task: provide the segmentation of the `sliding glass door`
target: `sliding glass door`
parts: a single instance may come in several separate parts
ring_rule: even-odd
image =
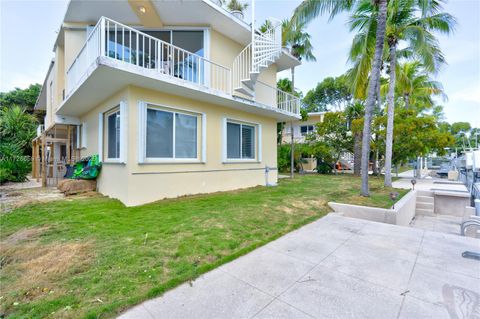
[[[137,32],[130,30],[115,28],[109,28],[106,39],[107,45],[107,56],[143,67],[150,69],[154,69],[162,73],[199,84],[205,84],[205,68],[203,59],[204,55],[204,30],[166,30],[144,31]]]

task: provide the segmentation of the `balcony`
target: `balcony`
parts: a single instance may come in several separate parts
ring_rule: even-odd
[[[182,94],[179,88],[187,89],[192,97],[241,109],[240,103],[244,107],[257,108],[263,112],[272,111],[278,113],[278,119],[285,119],[293,117],[298,118],[300,113],[299,99],[274,87],[265,84],[257,83],[261,91],[258,96],[250,99],[239,98],[233,95],[232,80],[235,76],[229,68],[209,60],[197,54],[188,51],[105,17],[102,17],[87,37],[86,42],[67,72],[66,82],[66,98],[64,104],[76,94],[82,86],[89,87],[90,92],[86,88],[82,89],[92,95],[92,90],[98,91],[98,84],[84,85],[99,66],[123,71],[122,76],[129,77],[129,81],[134,81],[153,88],[158,84],[159,80],[164,83],[163,89],[174,94]],[[104,86],[106,92],[116,81],[120,86],[120,73],[116,74],[110,72],[111,80],[105,81],[106,76],[97,76]],[[86,104],[88,100],[78,98],[76,104]],[[228,100],[222,102],[219,98]],[[208,94],[210,98],[203,95]]]

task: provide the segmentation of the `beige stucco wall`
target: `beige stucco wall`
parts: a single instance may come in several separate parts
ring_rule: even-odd
[[[256,102],[272,106],[276,105],[277,101],[276,81],[277,67],[274,63],[266,69],[261,72],[258,78],[258,82],[255,86],[255,98]]]
[[[103,113],[119,105],[120,101],[128,100],[128,89],[125,88],[119,92],[100,104],[80,118],[82,123],[87,126],[87,137],[86,148],[81,150],[81,156],[83,157],[95,154],[99,154],[99,122],[98,124],[99,113]],[[100,176],[97,180],[97,187],[100,192],[111,197],[120,199],[125,202],[128,198],[128,191],[129,187],[128,178],[128,160],[126,164],[104,164]]]
[[[98,114],[114,107],[121,101],[127,102],[128,113],[127,136],[127,159],[125,164],[104,163],[101,174],[98,179],[98,189],[101,193],[119,199],[127,205],[138,205],[169,197],[174,197],[191,194],[206,193],[244,188],[259,185],[265,185],[266,181],[265,172],[265,166],[276,168],[276,120],[220,106],[154,91],[136,87],[130,87],[123,90],[94,109],[80,119],[88,126],[87,149],[82,151],[82,156],[98,153]],[[158,164],[139,164],[138,157],[138,101],[144,101],[172,108],[179,108],[199,113],[204,113],[206,117],[206,161],[202,163],[182,163],[174,162]],[[261,161],[238,163],[222,163],[223,141],[223,118],[233,119],[261,125]],[[277,170],[272,168],[268,174],[268,183],[273,184],[277,182]],[[258,157],[259,151],[259,144],[257,140],[256,147]],[[200,150],[202,145],[198,145]]]
[[[241,51],[245,46],[240,44],[229,38],[210,28],[210,60],[231,69],[235,58]]]
[[[46,107],[45,124],[44,122],[45,128],[47,128],[54,124],[53,123],[53,119],[55,103],[53,98],[55,94],[55,84],[54,80],[55,76],[54,73],[55,69],[55,65],[54,65],[52,70],[48,76],[45,83],[46,87]],[[51,82],[52,84],[52,91],[50,88]]]
[[[63,46],[57,46],[56,49],[55,78],[56,99],[55,104],[53,109],[54,113],[63,101],[63,91],[65,88],[65,71],[66,73],[65,66],[65,55]]]
[[[81,30],[75,29],[67,29],[64,31],[65,47],[65,58],[64,62],[65,68],[65,72],[67,72],[69,68],[86,42],[86,29]]]

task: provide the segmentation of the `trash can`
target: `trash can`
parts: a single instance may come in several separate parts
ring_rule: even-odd
[[[475,212],[476,216],[480,216],[480,199],[476,199],[474,200],[475,208]]]

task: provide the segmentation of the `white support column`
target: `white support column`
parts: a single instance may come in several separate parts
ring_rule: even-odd
[[[105,41],[106,29],[105,22],[106,22],[104,17],[101,18],[100,27],[100,48],[99,46],[100,52],[100,56],[102,56],[102,57],[106,55],[105,52]]]

